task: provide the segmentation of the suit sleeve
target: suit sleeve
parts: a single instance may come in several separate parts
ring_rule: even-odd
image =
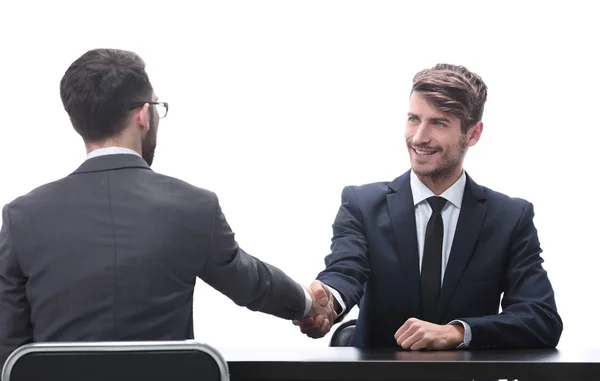
[[[10,222],[9,218],[8,207],[4,206],[2,213],[2,227],[0,231],[0,369],[12,351],[23,345],[33,341],[33,335],[30,314],[30,309],[26,294],[26,282],[27,280],[19,268],[13,246],[10,233]]]
[[[212,229],[207,257],[204,267],[199,277],[208,284],[231,299],[235,303],[254,311],[258,311],[289,320],[298,320],[303,318],[307,302],[304,291],[301,286],[276,267],[261,261],[245,252],[240,248],[235,240],[234,235],[220,207],[218,199],[214,196]]]
[[[368,255],[368,245],[364,230],[364,225],[360,211],[357,204],[353,187],[345,187],[342,192],[342,201],[333,225],[333,234],[331,248],[331,253],[325,259],[326,268],[316,278],[336,290],[341,296],[346,306],[345,313],[349,312],[360,300],[364,293],[364,286],[370,274],[370,267]],[[340,316],[338,320],[344,317]]]
[[[555,303],[554,292],[546,271],[542,266],[543,260],[540,255],[542,251],[535,226],[533,222],[534,213],[532,203],[526,203],[521,217],[514,232],[509,249],[509,253],[502,304],[502,312],[498,315],[458,319],[465,321],[471,328],[472,336],[469,348],[475,349],[482,348],[552,348],[556,347],[562,333],[563,325]]]

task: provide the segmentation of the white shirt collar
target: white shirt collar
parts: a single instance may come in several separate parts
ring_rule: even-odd
[[[88,154],[86,159],[89,159],[100,156],[116,154],[131,154],[136,155],[141,157],[141,155],[137,152],[128,148],[123,147],[111,146],[113,147],[108,147],[97,149],[89,153]]]
[[[443,193],[439,195],[447,200],[455,206],[460,209],[462,202],[466,181],[466,175],[464,170],[457,181]],[[415,206],[430,197],[435,195],[425,184],[424,185],[411,169],[410,176],[410,182],[413,199]]]

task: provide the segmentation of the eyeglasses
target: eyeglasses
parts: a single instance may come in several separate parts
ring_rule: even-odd
[[[166,117],[169,108],[168,103],[169,102],[153,102],[149,101],[147,102],[134,102],[130,107],[130,109],[135,109],[133,108],[141,107],[147,104],[155,105],[158,114],[161,119],[165,117]]]

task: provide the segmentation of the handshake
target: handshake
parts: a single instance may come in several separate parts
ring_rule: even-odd
[[[300,321],[294,321],[294,324],[300,327],[301,332],[312,338],[320,338],[326,335],[334,324],[338,316],[336,310],[339,308],[337,302],[328,287],[318,280],[314,280],[309,287],[305,287],[312,299],[312,307],[306,316]]]

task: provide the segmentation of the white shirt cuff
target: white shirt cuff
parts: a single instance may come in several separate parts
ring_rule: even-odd
[[[329,286],[328,287],[332,294],[340,306],[341,308],[341,312],[337,315],[340,315],[344,313],[346,309],[346,306],[339,292],[335,289]]]
[[[462,324],[462,325],[464,329],[464,338],[463,343],[460,344],[457,348],[457,349],[468,348],[471,340],[471,335],[472,335],[470,326],[465,322],[460,320],[454,320],[447,324],[451,324],[450,325]]]
[[[312,307],[312,298],[310,294],[306,288],[304,287],[302,287],[303,290],[305,294],[305,299],[306,301],[304,313],[303,317],[306,317],[310,311]]]

